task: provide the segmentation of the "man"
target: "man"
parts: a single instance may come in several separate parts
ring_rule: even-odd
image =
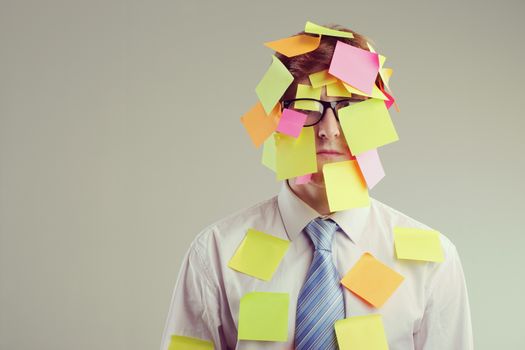
[[[372,93],[335,93],[329,82],[321,86],[319,98],[302,99],[298,86],[309,85],[311,74],[332,68],[335,48],[339,42],[370,52],[372,48],[362,35],[338,26],[319,27],[320,42],[313,50],[288,57],[278,52],[276,56],[293,76],[293,80],[279,100],[281,120],[285,111],[304,113],[303,128],[312,130],[317,171],[286,178],[278,195],[227,217],[207,227],[196,237],[184,259],[173,295],[160,349],[355,349],[456,349],[467,350],[473,348],[469,305],[463,272],[456,248],[444,235],[366,195],[366,205],[351,205],[346,209],[334,209],[333,197],[339,192],[330,190],[330,179],[326,178],[327,164],[359,164],[347,142],[349,137],[343,130],[341,120],[355,106],[377,99]],[[424,233],[436,233],[441,259],[401,259],[401,239],[393,231],[403,228],[419,230]],[[276,265],[267,278],[250,270],[250,237],[259,237],[257,248],[263,250],[263,261],[256,261],[263,270],[276,259]],[[377,73],[376,85],[389,103],[393,101],[386,91],[384,75]],[[281,256],[277,248],[267,248],[264,243],[272,240],[288,244]],[[272,302],[266,297],[282,298],[283,303]],[[279,157],[280,138],[274,136]],[[342,86],[347,86],[332,76],[327,76]],[[360,163],[358,172],[364,171],[364,163]],[[359,186],[354,186],[354,192],[363,191]],[[351,33],[352,38],[337,36]],[[384,274],[375,276],[380,269]]]

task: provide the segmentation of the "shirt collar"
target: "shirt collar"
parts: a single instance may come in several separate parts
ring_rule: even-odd
[[[289,240],[293,240],[304,228],[310,221],[318,217],[326,217],[319,214],[316,210],[312,208],[296,195],[291,189],[286,179],[282,184],[278,197],[278,205],[281,217]],[[334,220],[340,227],[345,234],[355,243],[359,240],[370,213],[370,204],[369,206],[360,208],[354,208],[335,212],[325,216]]]

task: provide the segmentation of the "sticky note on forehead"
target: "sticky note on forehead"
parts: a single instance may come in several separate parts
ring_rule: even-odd
[[[369,51],[361,49],[345,43],[338,41],[333,54],[329,69],[329,73],[352,86],[366,93],[370,94],[375,83],[379,68],[379,61],[377,53],[373,53]]]
[[[320,99],[321,93],[321,87],[315,88],[309,85],[303,84],[297,84],[296,98],[305,98]],[[299,109],[317,111],[319,110],[319,105],[314,101],[295,101],[294,104],[294,108]]]
[[[301,34],[294,36],[270,42],[265,43],[264,45],[288,57],[292,57],[316,50],[320,43],[321,35],[315,36]]]
[[[424,261],[442,262],[444,259],[444,255],[438,231],[414,228],[402,227],[394,227],[394,237],[396,256],[399,259],[417,260]]]
[[[378,314],[374,314],[370,315],[356,316],[337,321],[335,324],[335,331],[340,350],[388,350],[388,344],[382,320],[382,316]]]
[[[354,159],[348,161],[328,163],[323,165],[323,172],[330,211],[339,211],[354,208],[369,206],[369,197],[368,190],[357,163]]]
[[[352,95],[345,87],[342,82],[338,81],[335,82],[326,86],[326,94],[327,96],[338,97],[352,97]]]
[[[257,292],[246,293],[241,299],[240,303],[238,323],[238,340],[277,341],[285,342],[288,338],[288,324],[289,302],[289,293]]]
[[[256,93],[266,113],[269,114],[287,89],[293,81],[293,77],[284,64],[276,57],[272,55],[272,62],[262,79],[258,84],[256,88]]]
[[[188,337],[184,336],[172,335],[170,344],[167,350],[213,350],[214,347],[212,342],[196,338]]]
[[[315,142],[314,127],[303,127],[300,134],[297,138],[283,134],[276,133],[276,174],[277,180],[281,180],[288,179],[308,174],[317,172],[317,160]]]
[[[337,78],[332,76],[328,73],[328,70],[323,70],[318,72],[310,74],[309,77],[310,82],[312,87],[316,88],[324,86],[330,84],[337,82]]]

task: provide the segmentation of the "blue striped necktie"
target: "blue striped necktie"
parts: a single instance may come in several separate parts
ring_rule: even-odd
[[[312,262],[308,271],[305,282],[299,294],[297,306],[295,337],[295,348],[299,350],[320,349],[325,350],[338,349],[334,326],[335,321],[345,318],[345,311],[342,286],[338,272],[333,262],[331,249],[334,236],[338,226],[332,219],[324,220],[317,217],[307,225],[304,230],[313,242],[315,249]]]

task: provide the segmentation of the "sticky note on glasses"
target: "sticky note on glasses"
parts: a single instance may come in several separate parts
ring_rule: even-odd
[[[335,329],[337,341],[340,349],[349,350],[388,350],[388,344],[382,320],[382,316],[379,314],[372,314],[370,315],[356,316],[336,321],[335,324]]]
[[[394,241],[396,256],[399,259],[418,260],[423,261],[442,262],[444,259],[444,255],[439,236],[439,231],[404,227],[394,227]]]
[[[366,93],[371,94],[379,69],[379,63],[378,54],[352,46],[348,44],[338,41],[333,54],[329,69],[329,73],[352,86]]]
[[[338,81],[336,81],[336,82],[326,86],[326,94],[327,96],[346,97],[351,97],[352,95],[345,87],[342,82]]]
[[[349,147],[354,155],[358,155],[364,152],[393,142],[399,139],[387,109],[383,100],[375,99],[369,99],[340,109],[339,108],[338,113],[341,127]]]
[[[245,340],[274,341],[282,342],[287,341],[288,337],[289,293],[259,292],[252,292],[246,294],[241,298],[240,302],[238,324],[238,340]]]
[[[300,135],[301,130],[304,125],[307,118],[306,114],[293,110],[287,108],[283,110],[276,132],[277,131],[296,138]]]
[[[321,35],[315,36],[302,34],[270,42],[264,43],[264,45],[288,57],[292,57],[316,50],[320,43]]]
[[[174,335],[172,335],[170,344],[167,350],[213,350],[214,346],[212,342],[190,337]]]
[[[261,103],[257,102],[250,110],[241,117],[241,121],[248,133],[254,145],[258,148],[276,129],[279,122],[280,106],[276,105],[269,115],[266,114]]]
[[[270,114],[270,113],[289,86],[293,80],[293,76],[276,56],[272,56],[272,63],[261,80],[256,87],[256,92],[259,99],[262,104],[266,114]]]
[[[400,285],[404,279],[404,277],[377,259],[369,253],[364,253],[357,262],[348,272],[343,278],[341,282],[346,288],[372,305],[377,308],[381,307]]]
[[[328,70],[323,70],[318,72],[310,74],[309,78],[311,85],[313,88],[317,88],[337,82],[337,78],[332,76],[328,73]]]
[[[366,182],[368,189],[372,189],[382,178],[384,178],[385,174],[377,149],[371,149],[373,150],[366,151],[356,156],[357,161],[362,174]]]
[[[309,85],[301,84],[297,84],[296,98],[310,98],[319,100],[321,95],[321,87],[315,88]],[[315,101],[295,101],[292,106],[297,109],[310,110],[315,111],[319,111],[319,104]]]
[[[354,35],[351,33],[328,28],[318,25],[309,21],[307,21],[305,25],[305,27],[304,32],[308,33],[325,35],[328,36],[342,37],[347,38],[354,38]]]
[[[276,176],[278,181],[317,172],[317,157],[316,153],[314,127],[303,127],[300,134],[297,138],[283,134],[276,134]]]
[[[250,228],[233,256],[227,266],[238,271],[265,281],[269,281],[278,267],[289,246],[290,242],[254,229]]]
[[[328,163],[323,165],[323,172],[325,183],[329,207],[331,211],[338,211],[360,207],[365,207],[369,205],[369,196],[366,184],[355,159],[348,161]]]

